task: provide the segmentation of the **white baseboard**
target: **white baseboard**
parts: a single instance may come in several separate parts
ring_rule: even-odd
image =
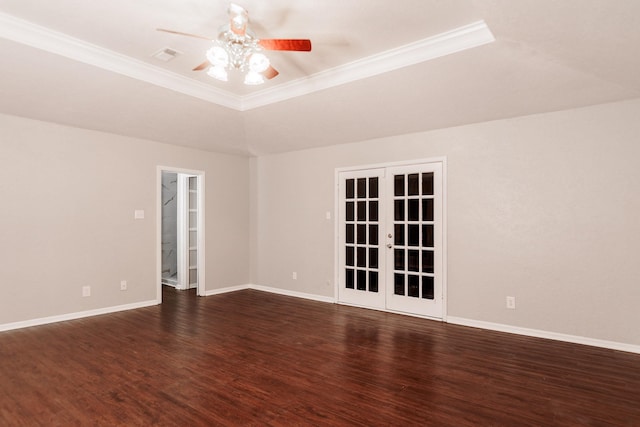
[[[447,316],[446,322],[458,325],[528,336],[555,340],[640,354],[640,346],[636,345],[590,338],[508,325],[451,316]],[[4,324],[0,324],[0,332],[48,324],[129,310],[151,306],[159,304],[158,300],[151,300],[141,302],[60,315]],[[246,284],[206,291],[205,296],[210,296],[250,289],[277,294],[327,303],[337,303],[333,297],[322,296],[260,285]]]
[[[636,345],[590,338],[546,331],[519,327],[503,324],[481,321],[470,319],[448,316],[446,320],[449,323],[465,326],[497,331],[521,335],[555,340],[610,349],[640,354],[640,346]]]
[[[555,340],[616,350],[640,354],[640,346],[636,345],[577,336],[515,326],[475,320],[451,316],[447,316],[446,322],[454,324],[521,335]],[[209,291],[205,295],[214,295],[241,290],[251,289],[283,295],[329,303],[336,303],[335,298],[304,293],[254,284],[236,286]],[[406,313],[397,313],[399,314],[406,315]]]
[[[4,324],[0,324],[0,332],[48,324],[106,314],[146,307],[159,304],[158,300],[150,300],[141,302],[85,311],[28,320]],[[210,296],[249,289],[253,289],[283,295],[323,302],[335,303],[335,300],[331,297],[326,297],[310,294],[251,284],[247,284],[205,291],[205,296]]]
[[[251,289],[266,292],[287,296],[290,296],[305,299],[321,302],[330,303],[335,303],[335,298],[305,293],[277,288],[260,285],[248,284],[230,287],[217,289],[206,291],[205,296],[210,296],[243,290]]]
[[[230,292],[234,292],[242,290],[250,289],[250,285],[238,285],[236,286],[228,287],[224,288],[216,289],[205,291],[204,296],[211,296],[228,293]]]
[[[160,302],[156,300],[151,300],[142,302],[128,304],[97,309],[54,316],[34,319],[23,321],[4,324],[0,324],[0,332],[54,323],[64,321],[72,320],[100,315],[146,307],[156,305]]]
[[[314,294],[311,294],[288,290],[260,285],[249,285],[248,289],[252,289],[267,292],[286,296],[290,296],[305,299],[321,302],[330,303],[334,303],[337,301],[332,297],[322,296]]]

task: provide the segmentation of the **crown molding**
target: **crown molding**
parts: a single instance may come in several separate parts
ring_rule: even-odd
[[[0,37],[91,65],[229,108],[241,111],[245,111],[384,73],[489,43],[496,40],[484,21],[480,21],[422,40],[374,55],[334,68],[247,95],[240,96],[162,69],[146,63],[70,36],[0,12]]]
[[[242,109],[240,97],[231,93],[179,75],[87,42],[6,14],[0,13],[0,37],[7,39],[110,71],[162,87],[220,105],[238,110]]]
[[[393,49],[352,62],[271,88],[242,97],[242,110],[248,110],[326,89],[388,72],[493,42],[495,38],[484,21],[477,22]]]

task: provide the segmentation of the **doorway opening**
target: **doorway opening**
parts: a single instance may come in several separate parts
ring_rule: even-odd
[[[204,172],[164,167],[158,167],[158,212],[157,284],[157,300],[162,303],[162,286],[169,286],[179,290],[195,289],[196,295],[204,295]]]

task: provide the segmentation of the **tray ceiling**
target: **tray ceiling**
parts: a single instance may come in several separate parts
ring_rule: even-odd
[[[312,52],[268,52],[272,63],[282,74],[261,87],[246,87],[238,81],[219,82],[191,69],[202,62],[208,41],[157,32],[160,27],[210,36],[225,22],[228,2],[207,0],[165,0],[90,2],[79,0],[40,1],[36,0],[0,0],[0,47],[5,54],[0,69],[0,112],[207,150],[246,155],[256,155],[356,141],[640,97],[640,60],[634,53],[640,46],[640,2],[597,0],[523,0],[515,2],[507,0],[405,0],[401,2],[333,0],[323,2],[283,0],[238,2],[250,12],[250,24],[259,38],[310,38],[314,44]],[[169,63],[154,58],[152,54],[167,48],[179,53]]]

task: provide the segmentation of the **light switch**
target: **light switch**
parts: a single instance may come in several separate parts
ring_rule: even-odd
[[[144,214],[145,214],[144,210],[135,210],[134,213],[134,218],[137,219],[144,219]]]

